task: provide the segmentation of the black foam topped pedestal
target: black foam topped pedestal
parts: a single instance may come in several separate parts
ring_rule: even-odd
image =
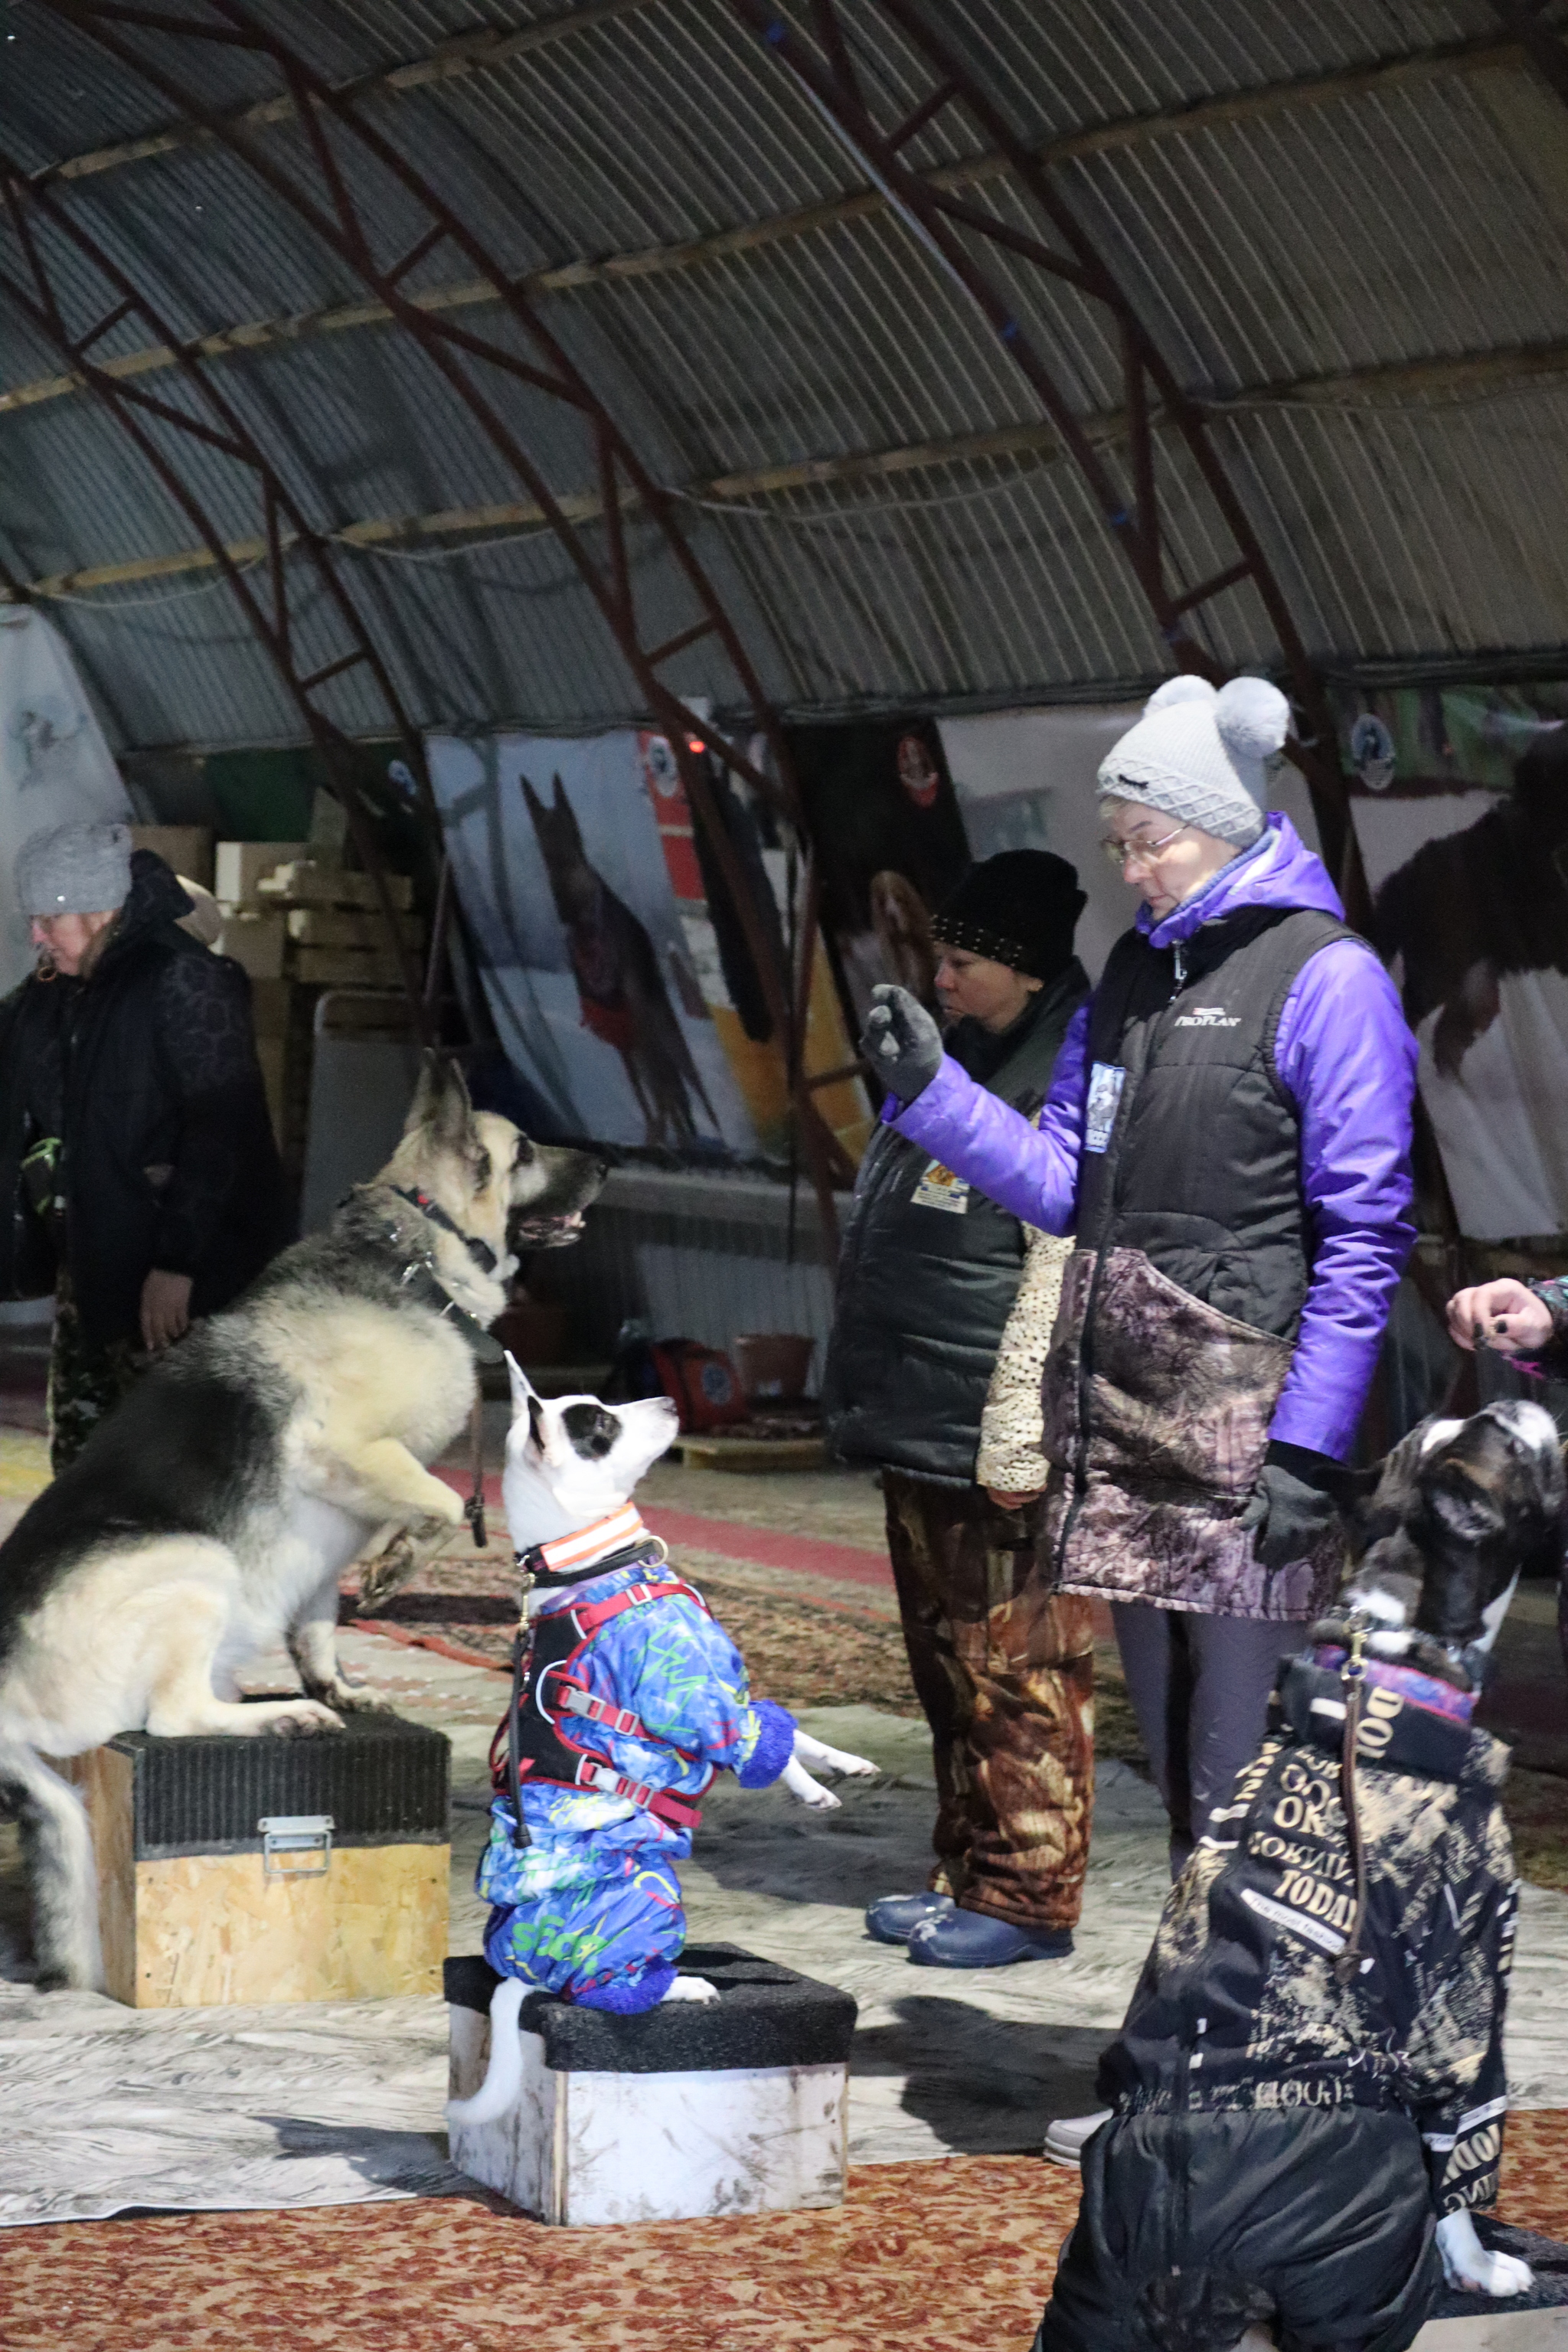
[[[135,1860],[260,1850],[263,1817],[330,1815],[335,1846],[447,1842],[450,1748],[445,1735],[383,1711],[346,1713],[342,1729],[310,1738],[206,1736],[162,1738],[142,1733],[121,1734],[106,1744],[131,1761]]]
[[[577,2007],[542,1992],[530,1993],[521,2005],[520,2028],[542,2037],[546,2067],[560,2073],[653,2074],[847,2063],[858,2011],[853,1996],[731,1946],[689,1946],[680,1956],[679,1972],[705,1977],[718,1988],[720,2000],[711,2003],[667,2003],[631,2016]],[[500,1978],[480,1956],[447,1959],[444,1967],[447,2003],[487,2013]]]

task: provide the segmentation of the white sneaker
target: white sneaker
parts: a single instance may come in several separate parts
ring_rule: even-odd
[[[1110,2119],[1112,2110],[1104,2110],[1085,2116],[1055,2119],[1048,2126],[1042,2152],[1046,2160],[1070,2168],[1079,2168],[1082,2150],[1089,2138]]]

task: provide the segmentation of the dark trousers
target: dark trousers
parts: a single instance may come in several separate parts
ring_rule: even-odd
[[[94,1339],[84,1333],[68,1277],[62,1272],[57,1286],[56,1313],[48,1371],[47,1404],[52,1474],[57,1476],[73,1461],[100,1422],[118,1405],[146,1368],[148,1358],[128,1339]]]
[[[1152,1775],[1170,1817],[1172,1874],[1177,1876],[1215,1808],[1227,1804],[1236,1776],[1256,1755],[1266,1727],[1268,1706],[1280,1658],[1301,1649],[1306,1623],[1255,1621],[1117,1602],[1111,1612],[1129,1696],[1148,1750]]]
[[[914,1686],[931,1730],[939,1802],[931,1887],[952,1895],[960,1906],[1027,1927],[1071,1927],[1079,1916],[1091,1820],[1093,1786],[1092,1635],[1089,1603],[1048,1591],[1037,1569],[1029,1520],[997,1509],[979,1488],[948,1488],[889,1468],[883,1475],[889,1550]]]
[[[1427,2317],[1442,2282],[1425,2155],[1415,2124],[1401,2112],[1350,2107],[1336,2110],[1145,2113],[1114,2118],[1084,2147],[1082,2198],[1036,2342],[1035,2352],[1143,2352],[1166,2337],[1147,2323],[1155,2309],[1187,2317],[1181,2342],[1235,2344],[1251,2312],[1286,2352],[1406,2352]]]

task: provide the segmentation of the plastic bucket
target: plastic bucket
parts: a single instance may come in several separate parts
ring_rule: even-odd
[[[795,1334],[753,1334],[735,1337],[731,1351],[744,1393],[751,1402],[795,1402],[805,1392],[816,1343],[809,1336]]]

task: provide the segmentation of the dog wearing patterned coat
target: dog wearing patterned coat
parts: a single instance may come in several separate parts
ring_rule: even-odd
[[[1111,2112],[1083,2149],[1083,2198],[1035,2352],[1229,2352],[1244,2343],[1406,2352],[1442,2284],[1503,2298],[1530,2289],[1529,2266],[1483,2244],[1471,2218],[1495,2200],[1508,2097],[1501,2034],[1517,1906],[1511,1848],[1500,1801],[1508,1752],[1469,1720],[1489,1654],[1520,1574],[1555,1566],[1563,1534],[1564,1471],[1552,1420],[1540,1406],[1509,1400],[1415,1430],[1384,1463],[1357,1533],[1367,1544],[1350,1582],[1302,1654],[1283,1661],[1268,1735],[1172,1892],[1121,2034],[1102,2058],[1099,2087]]]
[[[875,1773],[875,1764],[814,1741],[782,1706],[752,1697],[742,1658],[698,1593],[672,1568],[630,1498],[639,1479],[678,1434],[676,1409],[663,1397],[609,1407],[589,1395],[542,1401],[509,1356],[514,1413],[502,1491],[526,1591],[512,1703],[496,1737],[490,1832],[475,1884],[491,1906],[484,1954],[502,1980],[492,2003],[491,2068],[475,2098],[448,2109],[462,2123],[486,2122],[511,2104],[515,2016],[527,1991],[541,1990],[581,2006],[633,2015],[666,2001],[717,1999],[708,1980],[677,1971],[687,1929],[675,1865],[689,1855],[701,1796],[722,1769],[750,1790],[782,1782],[795,1799],[819,1811],[840,1803],[805,1767],[858,1778]]]

